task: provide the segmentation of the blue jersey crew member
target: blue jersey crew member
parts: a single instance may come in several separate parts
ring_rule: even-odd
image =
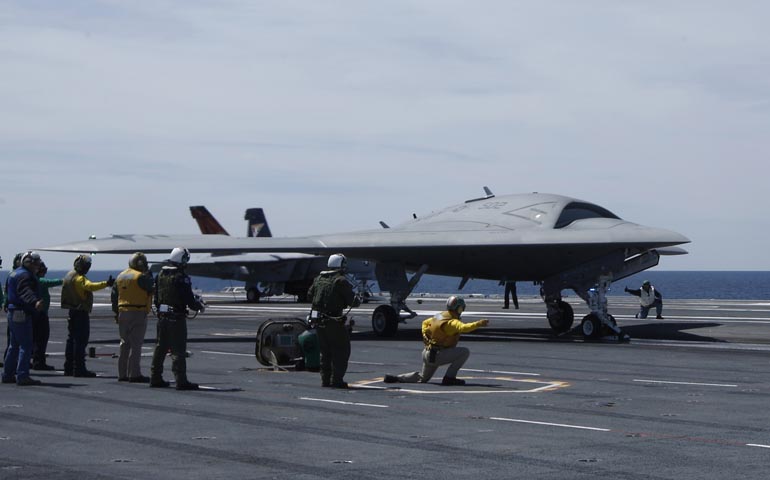
[[[31,357],[33,345],[33,320],[35,313],[43,309],[43,301],[40,295],[37,273],[41,263],[40,256],[35,252],[26,252],[21,259],[21,266],[13,271],[8,278],[7,289],[8,324],[10,331],[10,341],[6,352],[2,377],[2,383],[15,383],[20,386],[39,385],[40,381],[32,379],[29,374]]]

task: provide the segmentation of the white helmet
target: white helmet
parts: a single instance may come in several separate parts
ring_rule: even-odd
[[[456,312],[461,314],[465,310],[466,306],[465,302],[463,298],[458,296],[450,296],[447,300],[446,304],[447,310]]]
[[[334,254],[329,257],[327,264],[327,267],[331,269],[345,269],[347,265],[346,257],[342,254]]]
[[[168,261],[174,264],[183,266],[187,264],[190,258],[190,253],[188,249],[180,247],[177,247],[172,250]]]

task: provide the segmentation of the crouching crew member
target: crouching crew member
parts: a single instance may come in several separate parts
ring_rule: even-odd
[[[461,333],[468,333],[488,324],[488,320],[484,319],[471,323],[463,323],[459,318],[467,306],[461,297],[451,296],[447,301],[447,310],[425,320],[422,324],[422,334],[425,347],[422,354],[423,364],[421,372],[415,372],[396,376],[387,374],[384,379],[385,383],[425,383],[429,381],[441,365],[450,364],[444,376],[441,384],[445,386],[458,385],[464,385],[465,381],[457,378],[457,373],[467,360],[470,352],[467,348],[457,346]]]
[[[320,273],[308,291],[308,297],[312,303],[312,309],[311,320],[317,324],[317,333],[320,346],[321,360],[320,371],[323,387],[348,388],[344,380],[351,351],[349,332],[345,324],[347,319],[343,312],[345,308],[358,306],[360,301],[353,291],[353,287],[345,276],[347,261],[343,254],[335,254],[330,256],[327,264],[328,270]]]
[[[168,387],[169,383],[162,378],[164,360],[170,348],[172,359],[172,371],[175,377],[177,390],[197,390],[199,385],[188,381],[186,373],[186,347],[187,331],[186,316],[189,308],[202,313],[205,308],[203,303],[196,298],[192,290],[190,277],[184,271],[191,254],[184,248],[173,248],[168,261],[169,265],[163,267],[157,277],[155,284],[155,304],[158,316],[157,329],[157,341],[152,360],[150,387]]]
[[[646,319],[650,309],[654,307],[656,310],[656,319],[664,319],[662,315],[662,295],[649,281],[645,280],[640,289],[630,289],[625,286],[625,292],[640,298],[640,311],[634,316],[637,318]]]
[[[118,363],[118,380],[136,383],[148,383],[150,379],[141,373],[141,356],[147,324],[147,317],[151,307],[152,296],[154,291],[154,282],[153,277],[149,270],[148,262],[144,253],[138,252],[133,254],[128,263],[129,267],[118,275],[113,290],[112,298],[114,311],[118,313],[117,319],[119,328],[120,343]]]
[[[61,308],[68,309],[68,335],[65,352],[64,375],[79,377],[95,377],[96,373],[86,369],[85,354],[90,335],[90,313],[93,307],[93,292],[112,286],[115,281],[111,275],[107,281],[97,282],[91,282],[86,276],[92,265],[91,255],[79,255],[75,260],[73,265],[74,269],[67,273],[63,281],[61,296]]]

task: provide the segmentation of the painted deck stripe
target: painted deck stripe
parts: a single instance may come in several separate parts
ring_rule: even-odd
[[[507,374],[512,375],[535,376],[540,376],[540,374],[536,373],[519,372],[507,371],[483,370],[479,369],[471,369],[463,368],[462,371],[485,373]]]
[[[238,353],[229,352],[209,351],[200,351],[200,353],[216,354],[221,355],[245,356],[251,357],[255,355],[252,354],[248,354]]]
[[[337,404],[346,405],[362,406],[378,408],[389,408],[389,406],[385,405],[372,404],[351,402],[342,401],[326,399],[315,398],[309,397],[299,397],[300,400],[312,401]]]
[[[577,429],[594,431],[609,432],[612,430],[608,429],[592,427],[575,425],[573,425],[552,423],[526,420],[497,417],[490,417],[490,420],[510,422],[519,423],[539,425],[556,427]]]
[[[746,444],[746,446],[752,447],[756,447],[761,448],[770,449],[770,445],[754,444]]]
[[[726,387],[737,388],[739,385],[729,384],[714,384],[708,383],[688,382],[668,381],[652,380],[638,379],[634,379],[633,382],[649,383],[672,384],[680,385],[703,386]]]

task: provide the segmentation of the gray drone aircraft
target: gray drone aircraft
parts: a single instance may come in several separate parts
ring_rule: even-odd
[[[682,254],[687,252],[675,245],[689,243],[689,239],[678,233],[628,222],[596,204],[560,195],[537,193],[496,196],[484,186],[486,195],[418,217],[391,228],[344,233],[298,237],[249,238],[214,235],[181,236],[175,235],[120,235],[42,248],[51,251],[118,253],[164,253],[181,245],[193,252],[232,254],[248,252],[296,252],[320,255],[343,253],[350,257],[376,261],[375,273],[381,289],[391,292],[390,305],[380,305],[372,314],[372,327],[379,336],[395,335],[399,323],[417,315],[404,303],[424,273],[461,277],[461,287],[471,278],[517,281],[533,281],[540,284],[550,326],[557,335],[570,330],[574,320],[573,309],[562,299],[561,290],[572,289],[590,306],[592,312],[585,316],[581,325],[584,336],[600,336],[602,332],[612,332],[620,339],[626,338],[607,311],[605,294],[611,282],[658,265],[660,254]],[[406,272],[415,272],[410,279]]]

